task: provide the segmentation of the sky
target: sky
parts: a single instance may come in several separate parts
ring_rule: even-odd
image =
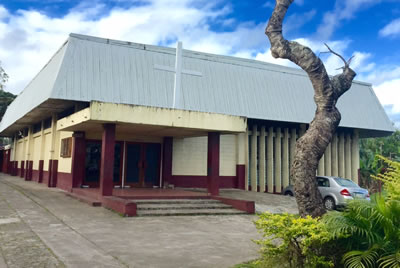
[[[39,0],[2,0],[0,4],[0,57],[1,65],[10,77],[5,89],[15,94],[20,93],[68,38],[69,32],[133,42],[175,47],[177,40],[182,41],[184,48],[192,50],[259,60],[293,67],[297,67],[287,60],[275,59],[270,54],[270,45],[264,31],[266,24],[275,4],[274,0],[94,0]],[[295,40],[309,47],[322,58],[329,74],[334,75],[340,72],[343,64],[339,58],[326,52],[325,43],[346,58],[354,57],[351,66],[357,73],[356,80],[371,83],[378,98],[396,127],[400,126],[400,0],[327,0],[321,1],[295,0],[289,9],[284,22],[283,30],[286,39]]]

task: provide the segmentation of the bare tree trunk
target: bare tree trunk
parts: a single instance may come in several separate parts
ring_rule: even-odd
[[[336,107],[337,99],[349,89],[356,74],[349,66],[350,60],[347,62],[339,55],[328,48],[331,52],[340,57],[345,63],[342,73],[331,78],[329,77],[323,64],[319,57],[314,54],[311,49],[296,42],[284,39],[282,32],[282,23],[288,9],[294,0],[276,0],[276,5],[265,32],[269,39],[271,44],[271,53],[274,58],[281,58],[288,59],[302,68],[308,75],[314,89],[314,100],[317,106],[314,118],[305,134],[296,142],[296,151],[294,160],[291,170],[291,176],[294,181],[294,189],[300,215],[303,217],[307,215],[314,217],[321,216],[326,212],[323,205],[322,197],[318,190],[316,180],[316,172],[319,161],[332,139],[341,119],[340,113]]]

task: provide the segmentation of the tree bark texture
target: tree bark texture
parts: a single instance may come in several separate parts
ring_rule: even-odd
[[[282,23],[288,9],[294,0],[276,0],[276,5],[265,32],[269,39],[271,44],[271,52],[273,57],[287,59],[301,67],[308,75],[314,89],[314,100],[317,106],[315,116],[306,132],[296,143],[296,151],[293,163],[291,169],[291,177],[294,182],[294,189],[300,215],[303,217],[307,215],[314,217],[321,216],[326,212],[323,205],[322,197],[318,189],[316,179],[316,172],[319,162],[331,140],[338,126],[341,119],[341,115],[336,106],[338,98],[342,95],[349,89],[356,74],[349,66],[349,62],[344,61],[345,65],[342,73],[333,77],[329,77],[321,59],[314,54],[311,49],[296,42],[286,40],[282,34]],[[332,53],[337,54],[329,49]]]

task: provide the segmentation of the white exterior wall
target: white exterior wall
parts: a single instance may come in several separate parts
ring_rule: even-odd
[[[236,145],[235,147],[236,139],[236,135],[221,135],[220,140],[220,175],[223,176],[236,176]]]
[[[173,148],[172,175],[184,175],[203,176],[207,176],[207,137],[196,137],[192,138],[173,138]]]
[[[39,164],[41,149],[42,137],[39,132],[39,135],[34,136],[33,141],[33,150],[31,159],[29,159],[33,161],[33,170],[38,170],[39,168]]]
[[[174,138],[173,143],[173,152],[172,175],[201,176],[207,176],[207,137],[195,137],[193,138]],[[244,155],[238,157],[237,151],[241,144],[237,145],[237,139],[241,138],[237,135],[221,135],[220,140],[220,176],[236,176],[236,167],[237,161],[241,162],[244,161]],[[244,154],[246,150],[241,150]]]

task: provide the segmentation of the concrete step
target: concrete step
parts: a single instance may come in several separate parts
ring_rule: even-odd
[[[100,207],[102,203],[96,199],[86,196],[84,196],[69,192],[66,192],[65,194],[70,197],[74,198],[82,202],[84,202],[94,207]]]
[[[188,202],[190,203],[175,203],[153,204],[137,204],[137,210],[170,210],[189,209],[228,209],[232,208],[232,206],[221,203],[192,203]]]
[[[221,203],[220,201],[211,199],[133,199],[135,200],[131,200],[139,205],[144,204],[192,204],[217,204]]]
[[[237,210],[232,208],[228,209],[184,209],[172,210],[174,209],[168,210],[138,210],[137,212],[137,216],[187,216],[208,215],[235,215],[246,214],[246,212]]]

